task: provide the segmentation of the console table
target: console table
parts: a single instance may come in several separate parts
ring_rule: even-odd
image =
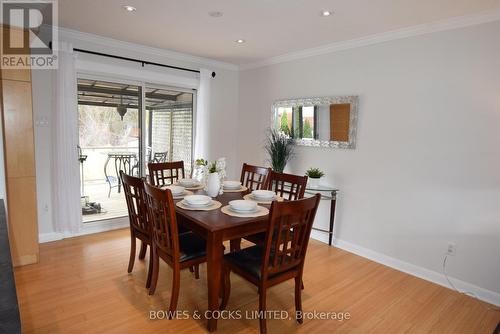
[[[330,200],[331,204],[330,206],[330,210],[329,229],[327,230],[313,227],[314,230],[326,233],[329,235],[328,240],[328,244],[332,246],[335,215],[336,203],[337,194],[339,190],[334,188],[323,186],[313,187],[307,186],[305,192],[305,193],[314,195],[314,194],[318,193],[321,195],[321,199],[326,200]]]

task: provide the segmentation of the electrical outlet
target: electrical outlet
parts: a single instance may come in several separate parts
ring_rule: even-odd
[[[456,244],[451,242],[449,242],[447,247],[447,251],[446,254],[451,256],[455,256],[456,254]]]

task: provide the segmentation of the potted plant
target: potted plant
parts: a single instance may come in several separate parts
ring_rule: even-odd
[[[323,172],[318,168],[312,168],[312,167],[308,169],[305,174],[308,176],[309,180],[309,184],[311,188],[318,188],[319,184],[320,178],[324,176],[324,172]]]
[[[293,155],[294,146],[295,144],[294,139],[282,132],[274,129],[268,130],[268,136],[265,144],[265,148],[269,156],[269,161],[271,165],[272,170],[279,173],[282,173],[287,163]]]

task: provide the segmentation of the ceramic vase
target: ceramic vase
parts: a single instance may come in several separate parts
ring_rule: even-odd
[[[213,173],[210,173],[208,176],[206,191],[208,196],[212,197],[216,197],[219,193],[221,185],[219,174],[217,172]]]

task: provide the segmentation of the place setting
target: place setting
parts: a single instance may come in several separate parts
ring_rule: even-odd
[[[181,178],[183,179],[179,179],[175,185],[184,187],[185,189],[190,190],[200,190],[204,188],[204,185],[200,182],[194,179],[188,178]]]
[[[232,200],[225,206],[221,208],[221,212],[225,214],[230,216],[244,218],[265,216],[269,214],[269,209],[261,206],[257,205],[257,202],[249,200]]]
[[[223,205],[218,201],[214,200],[210,197],[205,195],[187,195],[180,201],[175,204],[179,207],[186,210],[201,211],[208,211],[218,209]]]
[[[223,191],[228,193],[235,192],[243,192],[248,190],[248,188],[242,185],[240,181],[236,181],[226,180],[227,181],[223,181],[222,187],[223,185]]]
[[[276,194],[275,192],[267,190],[255,190],[250,193],[242,197],[246,200],[253,201],[260,204],[272,204],[273,201],[277,201],[280,202],[284,201],[284,199]]]
[[[170,185],[166,186],[162,186],[161,189],[166,190],[164,189],[169,189],[171,192],[174,200],[181,199],[185,197],[186,196],[191,195],[194,193],[192,191],[186,190],[186,188],[181,186],[173,185]]]

